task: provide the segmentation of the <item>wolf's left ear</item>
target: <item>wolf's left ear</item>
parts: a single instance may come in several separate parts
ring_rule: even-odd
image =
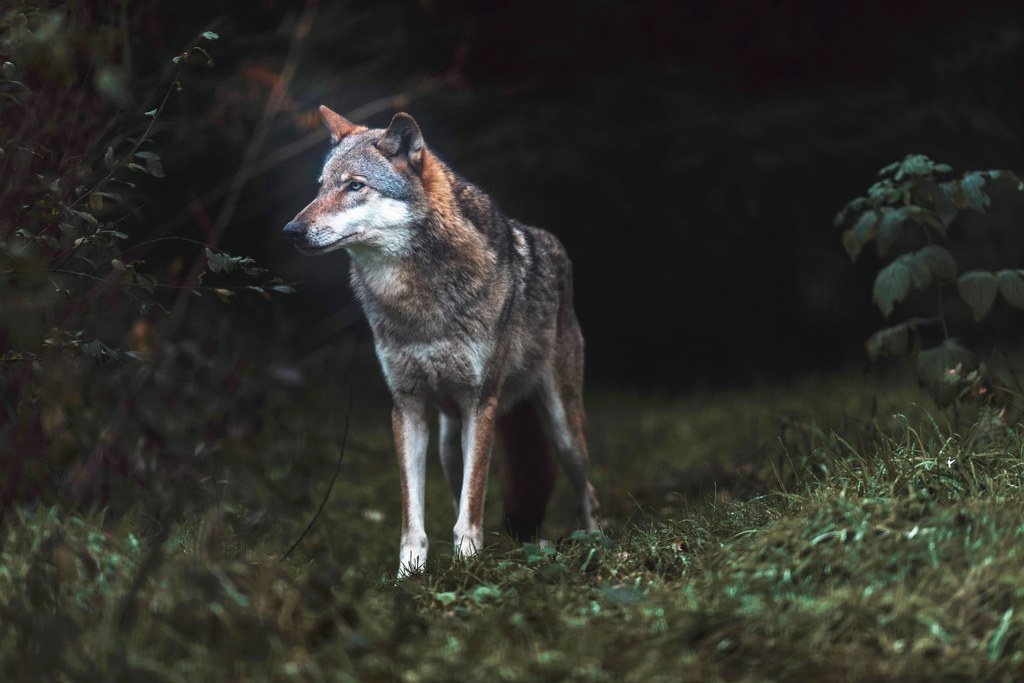
[[[357,131],[360,127],[324,105],[320,105],[319,110],[322,119],[330,132],[332,144],[336,144],[343,138],[352,133]]]
[[[389,126],[381,138],[376,144],[377,149],[386,157],[390,159],[396,158],[406,160],[417,172],[422,167],[424,143],[421,131],[415,120],[408,114],[403,112],[395,115]]]

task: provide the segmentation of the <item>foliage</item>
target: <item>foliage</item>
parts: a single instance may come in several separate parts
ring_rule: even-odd
[[[869,337],[865,344],[870,360],[908,354],[913,336],[919,381],[940,406],[947,406],[958,399],[984,390],[991,379],[973,351],[950,335],[948,317],[944,304],[945,290],[955,283],[957,293],[978,323],[990,313],[998,295],[1013,308],[1024,309],[1024,270],[1008,267],[993,271],[973,269],[961,273],[956,256],[946,245],[951,227],[963,211],[984,212],[990,205],[990,187],[1003,182],[1024,191],[1024,184],[1012,171],[967,171],[959,178],[952,178],[952,167],[916,153],[880,169],[880,180],[869,188],[866,195],[850,201],[835,218],[835,226],[844,228],[842,244],[854,262],[871,242],[875,242],[879,258],[884,258],[898,245],[909,249],[887,263],[875,276],[872,299],[887,319],[914,290],[935,289],[938,305],[935,317],[914,317],[896,325],[883,328]],[[940,324],[943,338],[939,344],[922,350],[921,327]]]
[[[219,234],[207,229],[204,239],[152,230],[145,204],[165,176],[160,143],[172,125],[164,121],[166,110],[187,93],[190,75],[198,66],[213,67],[212,55],[202,45],[220,37],[207,30],[156,73],[134,73],[131,47],[134,27],[127,12],[94,14],[89,4],[55,5],[25,2],[0,11],[0,117],[5,135],[0,147],[0,353],[0,466],[5,475],[0,486],[0,520],[15,502],[54,498],[62,490],[65,504],[95,505],[144,481],[152,493],[181,478],[181,454],[206,451],[225,413],[223,398],[205,401],[205,410],[190,410],[187,397],[208,382],[231,376],[233,370],[213,364],[197,383],[187,384],[188,371],[178,372],[178,385],[166,379],[167,366],[204,361],[202,347],[179,337],[191,298],[209,295],[226,302],[238,292],[251,292],[263,299],[293,290],[250,259],[215,248]],[[147,406],[160,394],[165,411],[159,416]],[[152,476],[167,466],[179,476]],[[150,84],[142,93],[133,92],[133,83]],[[179,423],[191,420],[195,430],[180,430]],[[164,495],[152,497],[155,508],[163,507]]]

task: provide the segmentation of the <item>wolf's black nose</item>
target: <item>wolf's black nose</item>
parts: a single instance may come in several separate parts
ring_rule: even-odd
[[[293,241],[296,241],[303,237],[306,231],[306,227],[304,223],[297,221],[291,221],[284,227],[283,231],[286,236]]]

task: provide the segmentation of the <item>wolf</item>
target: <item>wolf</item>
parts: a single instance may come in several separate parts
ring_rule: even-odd
[[[372,329],[376,353],[393,400],[392,425],[400,472],[402,503],[399,578],[424,568],[429,543],[424,526],[424,489],[430,412],[438,411],[441,464],[455,501],[454,549],[465,557],[483,549],[483,516],[492,445],[496,432],[503,439],[506,451],[505,524],[515,538],[532,538],[538,531],[555,482],[551,451],[555,452],[577,495],[583,529],[600,530],[598,501],[588,475],[588,453],[584,433],[583,380],[584,342],[573,308],[572,266],[563,246],[553,234],[506,217],[486,193],[458,175],[427,147],[417,122],[405,112],[396,114],[387,129],[368,129],[321,105],[320,113],[332,139],[314,200],[285,225],[284,233],[304,256],[346,249],[350,257],[350,282]]]

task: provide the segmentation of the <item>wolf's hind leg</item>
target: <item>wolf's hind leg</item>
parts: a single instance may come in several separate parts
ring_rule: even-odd
[[[515,540],[526,541],[534,539],[538,534],[555,481],[554,463],[549,444],[551,440],[542,424],[543,408],[534,401],[524,400],[498,418],[498,431],[505,450],[504,486],[505,526]]]
[[[447,415],[441,411],[439,419],[439,448],[442,467],[453,496],[455,511],[458,514],[462,486],[463,470],[463,457],[461,443],[462,420],[456,415]]]
[[[589,480],[589,459],[584,432],[584,412],[580,392],[571,387],[569,391],[561,391],[553,372],[548,372],[545,376],[537,399],[541,406],[545,430],[557,453],[562,466],[579,498],[582,527],[588,531],[600,531],[599,506],[595,491]]]

